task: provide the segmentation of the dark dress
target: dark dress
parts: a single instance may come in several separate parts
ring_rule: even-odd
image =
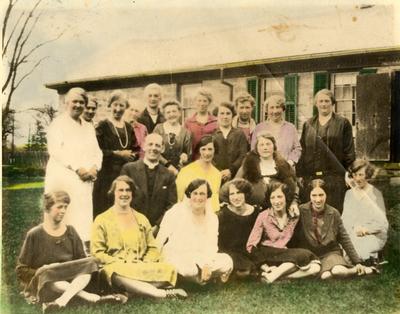
[[[82,274],[90,274],[98,270],[96,259],[89,257],[88,259],[84,253],[82,241],[74,228],[68,225],[66,231],[63,235],[56,237],[49,235],[44,229],[42,224],[31,229],[27,234],[18,259],[16,270],[17,277],[20,281],[26,296],[29,302],[43,302],[55,300],[54,293],[45,287],[46,283],[58,281],[69,281]],[[61,263],[51,266],[44,270],[38,270],[41,266],[53,263]]]
[[[118,150],[131,150],[136,153],[140,151],[131,125],[125,122],[126,129],[126,133],[124,128],[114,128],[112,122],[107,119],[106,120],[100,121],[96,128],[96,134],[99,146],[103,153],[102,167],[98,174],[98,177],[94,184],[93,195],[93,214],[94,218],[112,206],[112,201],[107,194],[114,179],[119,176],[122,166],[129,161],[133,161],[136,159],[126,160],[113,154],[113,151]],[[116,132],[117,129],[119,136],[119,138]],[[125,147],[125,148],[120,144],[122,143]]]
[[[219,251],[227,254],[233,259],[234,271],[252,271],[257,270],[253,262],[252,262],[246,249],[247,240],[252,229],[259,212],[259,207],[255,207],[252,214],[244,216],[238,215],[230,210],[227,203],[223,203],[219,212],[218,211],[219,225],[219,234],[218,243]]]

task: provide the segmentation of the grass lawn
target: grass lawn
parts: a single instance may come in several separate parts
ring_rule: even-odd
[[[77,304],[59,313],[212,313],[364,313],[400,313],[400,268],[390,261],[381,275],[342,281],[334,280],[323,282],[313,279],[288,282],[281,282],[271,285],[254,282],[231,282],[225,285],[211,285],[204,287],[188,285],[184,287],[190,295],[187,300],[169,300],[157,301],[138,298],[132,299],[125,305],[113,305],[92,306]],[[1,313],[41,313],[39,306],[28,305],[20,295],[14,269],[19,251],[26,231],[30,228],[41,222],[42,212],[40,203],[43,190],[40,183],[28,182],[4,182],[3,194],[2,259],[2,290]]]

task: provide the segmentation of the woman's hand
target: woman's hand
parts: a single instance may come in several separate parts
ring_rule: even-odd
[[[183,165],[182,166],[188,162],[188,155],[186,153],[182,153],[180,156],[179,164]]]
[[[46,271],[46,270],[51,268],[55,266],[60,264],[59,262],[55,262],[57,263],[46,264],[40,267],[37,271],[37,273],[40,273]]]
[[[178,171],[173,165],[169,165],[167,169],[173,174],[175,175],[173,176],[177,176],[178,172]]]
[[[119,157],[125,159],[123,160],[129,161],[132,157],[132,150],[115,150],[117,151],[113,151],[114,155],[119,156]]]
[[[288,212],[289,216],[294,217],[296,217],[300,215],[299,207],[298,206],[297,202],[292,202],[292,203],[288,209]]]
[[[232,175],[230,170],[229,169],[225,169],[221,171],[222,179],[224,181],[228,180],[230,179]]]
[[[356,226],[354,229],[356,234],[358,237],[362,237],[370,234],[367,228],[366,228],[362,226]]]
[[[77,168],[76,173],[82,181],[86,182],[87,181],[91,181],[91,176],[87,170],[84,168],[82,167],[78,169]]]

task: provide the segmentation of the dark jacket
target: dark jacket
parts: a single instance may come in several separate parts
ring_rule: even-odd
[[[154,129],[157,124],[165,122],[165,119],[163,115],[159,109],[156,122],[154,123],[146,107],[144,110],[138,118],[138,122],[143,124],[146,126],[148,133],[148,134],[152,133]]]
[[[132,206],[148,218],[152,226],[159,225],[166,210],[168,209],[177,202],[177,194],[175,180],[174,176],[167,168],[160,164],[156,168],[156,174],[151,198],[149,197],[146,170],[143,160],[137,160],[139,161],[129,163],[124,165],[121,171],[121,175],[127,175],[134,181],[135,187],[135,191],[133,194],[133,199]]]
[[[323,225],[321,231],[321,243],[318,242],[314,232],[313,217],[312,215],[311,202],[310,202],[300,205],[300,220],[296,227],[295,233],[290,243],[290,247],[298,247],[308,249],[321,258],[325,255],[332,252],[337,252],[341,253],[341,249],[339,245],[344,249],[351,260],[355,264],[361,263],[361,260],[356,251],[345,229],[339,212],[334,208],[326,204],[325,207],[323,217]]]
[[[238,170],[241,166],[242,162],[248,151],[248,143],[245,135],[241,129],[232,128],[228,134],[227,139],[224,138],[222,133],[219,128],[214,131],[213,138],[217,144],[218,150],[215,154],[213,160],[215,164],[215,167],[219,170],[229,169],[233,177],[235,176]]]
[[[328,164],[324,166],[327,169],[315,169],[315,164],[317,149],[317,138],[318,116],[316,116],[310,119],[304,124],[300,141],[302,148],[302,153],[299,161],[296,167],[296,172],[298,177],[309,176],[313,176],[317,170],[325,170],[332,174],[344,175],[345,171],[355,159],[354,141],[353,140],[352,127],[349,121],[345,118],[333,113],[332,117],[329,123],[327,134],[327,148],[329,148],[328,153]]]

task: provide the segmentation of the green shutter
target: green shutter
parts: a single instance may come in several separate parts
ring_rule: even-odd
[[[328,72],[315,72],[314,74],[314,78],[313,95],[315,95],[319,90],[326,89],[330,89],[329,84],[330,86],[330,76]],[[313,115],[317,115],[318,113],[317,109],[314,105],[313,110]]]
[[[377,69],[375,68],[363,68],[365,69],[361,69],[359,72],[360,76],[361,75],[376,74],[377,73]]]
[[[297,126],[297,113],[298,91],[298,76],[299,75],[296,74],[292,75],[286,75],[284,78],[284,85],[286,105],[285,116],[286,114],[286,121],[290,122]]]
[[[248,93],[252,95],[254,97],[255,101],[255,107],[253,113],[253,117],[257,124],[259,122],[260,118],[260,112],[259,93],[259,81],[257,77],[252,77],[254,78],[248,78],[247,81],[247,89]]]

